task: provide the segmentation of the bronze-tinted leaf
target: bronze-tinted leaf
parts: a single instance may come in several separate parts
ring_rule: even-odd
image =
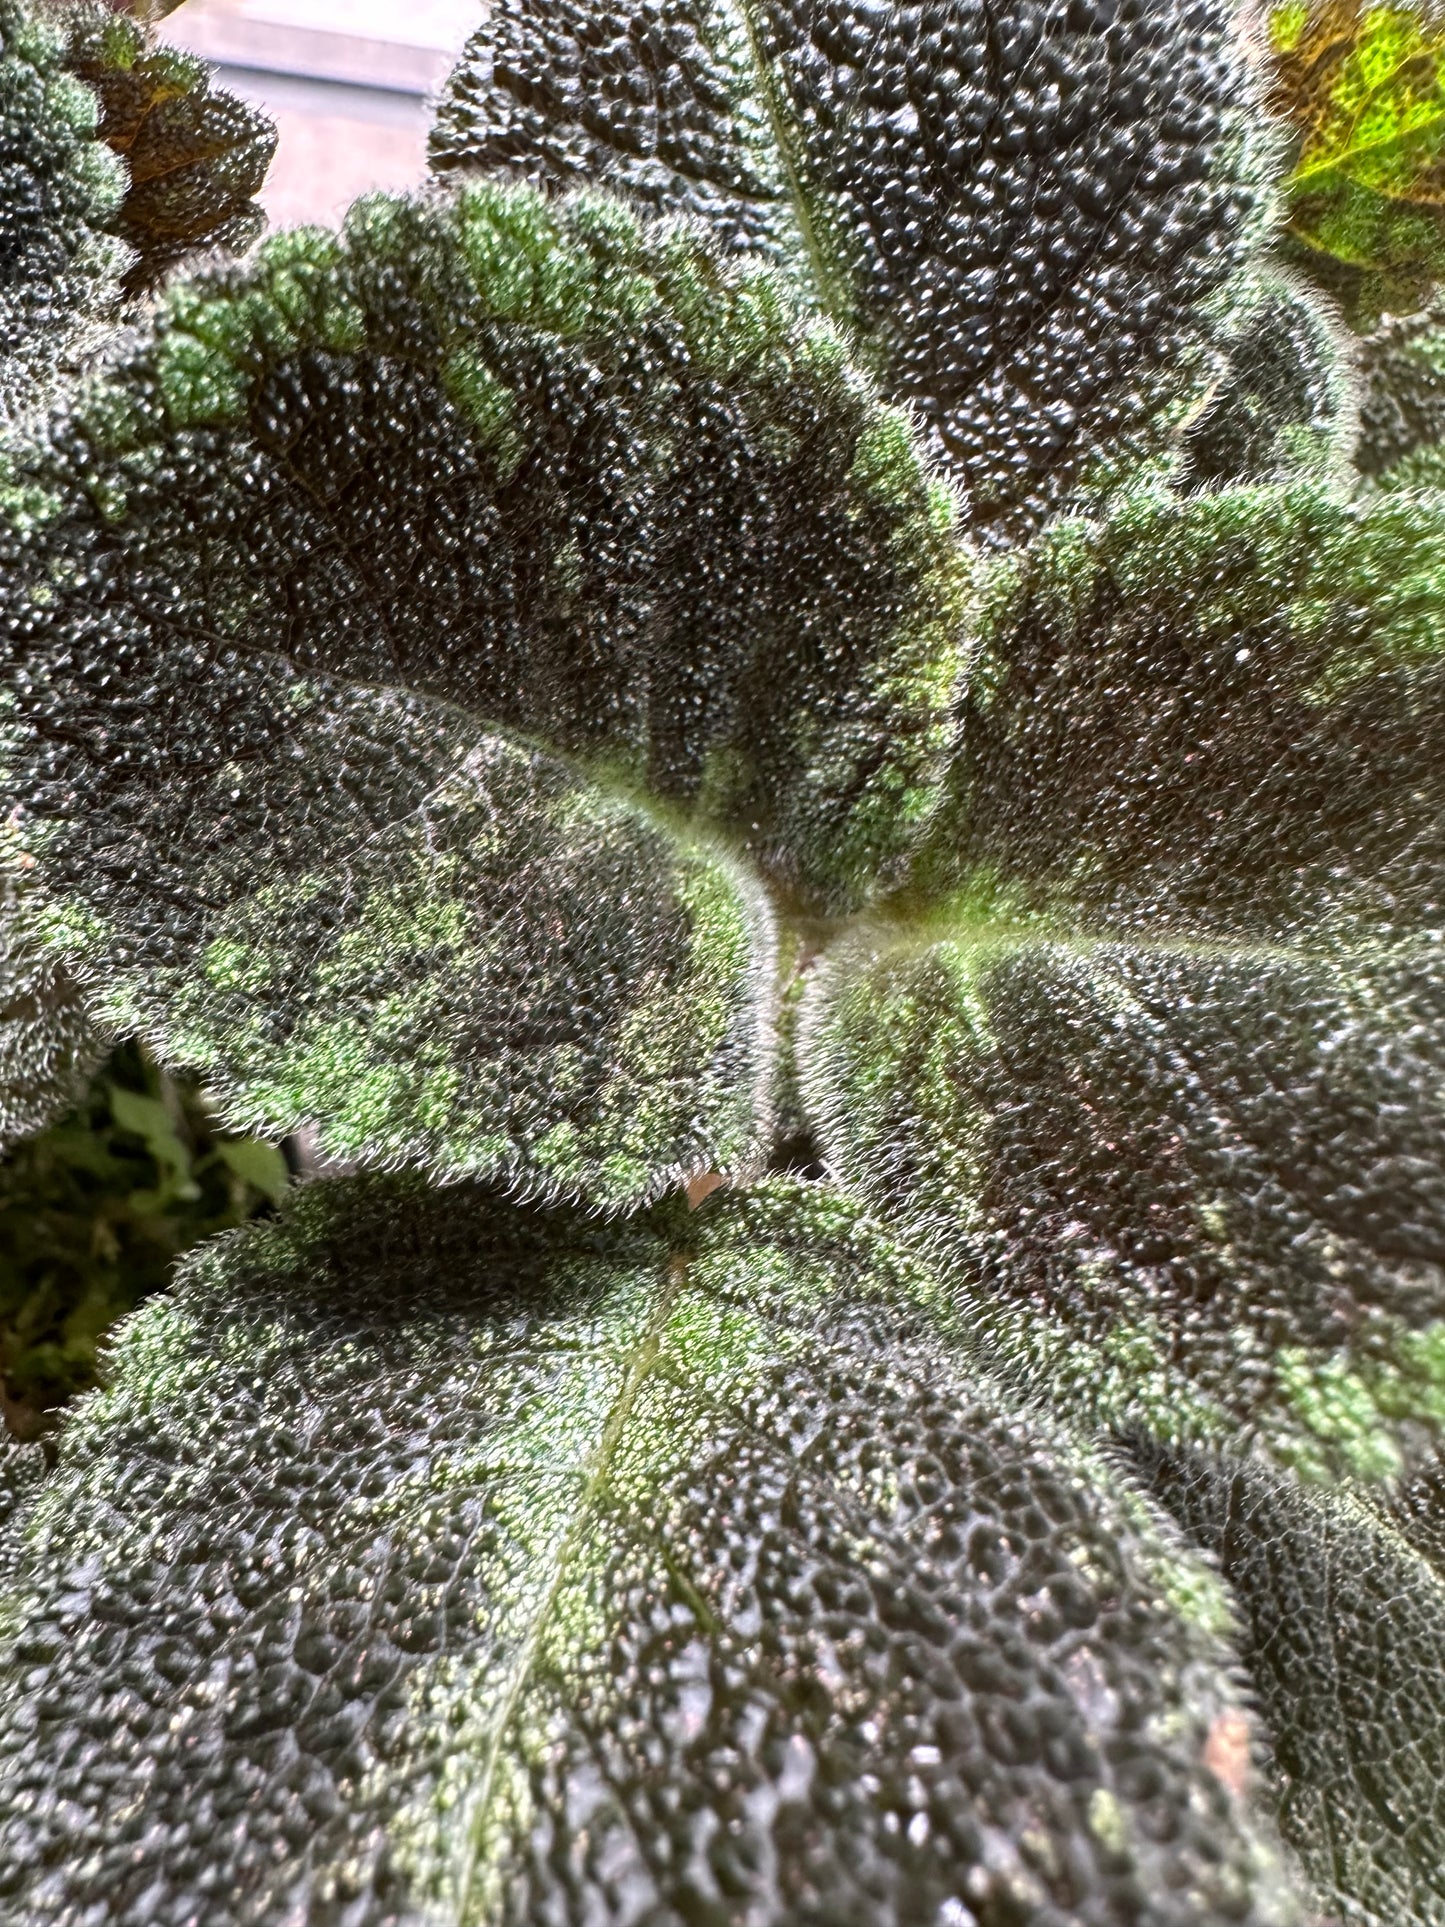
[[[99,137],[127,162],[130,182],[115,226],[137,254],[124,285],[131,294],[152,286],[187,253],[204,248],[244,249],[261,231],[265,218],[253,197],[259,192],[276,145],[276,130],[264,113],[211,85],[207,64],[173,48],[153,45],[134,19],[123,17],[84,20],[73,33],[67,63],[95,92],[100,110]]]
[[[1445,15],[1438,7],[1395,0],[1373,5],[1367,0],[1287,0],[1268,16],[1268,43],[1272,71],[1271,104],[1294,130],[1299,145],[1287,183],[1290,230],[1324,278],[1366,316],[1385,304],[1411,306],[1445,270]]]

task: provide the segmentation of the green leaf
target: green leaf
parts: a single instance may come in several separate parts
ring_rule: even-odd
[[[1008,1372],[1094,1422],[1242,1450],[1253,1442],[1311,1476],[1390,1477],[1445,1430],[1445,1284],[1438,1257],[1445,1228],[1445,1137],[1433,1096],[1445,1067],[1445,975],[1437,944],[1329,958],[1267,949],[1050,939],[1047,932],[997,930],[850,957],[827,967],[813,1024],[812,1096],[827,1160],[846,1184],[953,1267],[958,1294]]]
[[[1269,13],[1270,103],[1296,132],[1295,160],[1284,186],[1289,199],[1289,234],[1311,251],[1327,280],[1344,270],[1347,297],[1364,315],[1383,306],[1412,306],[1445,269],[1445,20],[1432,5],[1357,0],[1287,0]]]
[[[1445,1423],[1445,1137],[1435,1096],[1445,1067],[1445,956],[1439,934],[1445,800],[1445,666],[1438,643],[1445,590],[1445,516],[1437,502],[1400,500],[1360,509],[1306,489],[1136,501],[1107,523],[1062,525],[997,573],[966,707],[954,812],[942,819],[930,877],[955,888],[930,908],[921,891],[824,958],[802,1016],[802,1084],[828,1166],[887,1220],[940,1257],[1002,1370],[1091,1420],[1175,1441],[1262,1448],[1315,1477],[1389,1477],[1434,1445]]]
[[[1438,487],[1445,477],[1445,329],[1441,310],[1434,305],[1411,315],[1386,317],[1358,345],[1361,432],[1355,455],[1356,466],[1365,477],[1383,489]]]
[[[109,230],[125,188],[125,170],[96,137],[96,112],[92,94],[67,70],[64,23],[21,0],[0,0],[0,243],[0,422],[33,410],[46,393],[60,361],[80,347],[114,303],[127,258],[126,248]]]
[[[1212,302],[1259,231],[1272,161],[1249,114],[1245,68],[1227,7],[1158,0],[1130,12],[1084,4],[1041,10],[957,0],[926,10],[846,0],[820,11],[769,0],[635,0],[614,8],[584,0],[517,0],[489,10],[448,86],[431,141],[438,171],[502,170],[559,189],[596,181],[659,211],[700,219],[731,247],[771,251],[837,324],[851,332],[890,396],[915,410],[959,486],[971,524],[997,539],[1028,529],[1073,486],[1101,487],[1132,459],[1157,456],[1211,381]]]
[[[623,1895],[639,1918],[877,1924],[1068,1915],[1125,1927],[1146,1895],[1177,1895],[1172,1919],[1264,1923],[1299,1919],[1236,1785],[1248,1773],[1249,1723],[1230,1676],[1222,1592],[1118,1472],[954,1364],[930,1311],[931,1282],[836,1197],[793,1184],[617,1224],[377,1178],[308,1187],[279,1225],[215,1246],[121,1338],[113,1387],[74,1416],[54,1473],[26,1512],[21,1570],[6,1610],[9,1717],[0,1733],[0,1812],[9,1902],[39,1927],[102,1904],[117,1920],[240,1908],[258,1925],[326,1908],[455,1924],[605,1917]]]
[[[1183,436],[1183,462],[1172,482],[1182,490],[1240,482],[1286,482],[1309,476],[1344,482],[1360,428],[1354,355],[1341,338],[1343,330],[1322,301],[1294,278],[1272,270],[1241,282],[1227,324],[1228,364],[1204,410]]]
[[[291,1175],[283,1155],[277,1147],[255,1138],[230,1138],[219,1141],[215,1147],[217,1156],[242,1182],[274,1204],[281,1202],[291,1182]]]
[[[749,1176],[765,1158],[773,975],[771,915],[754,882],[714,850],[670,836],[635,808],[574,780],[559,765],[492,739],[403,818],[331,864],[261,888],[207,921],[201,964],[146,977],[140,1007],[166,1011],[166,1049],[204,1071],[229,1120],[257,1129],[314,1120],[321,1150],[347,1160],[423,1160],[434,1172],[500,1174],[528,1193],[582,1195],[609,1206],[633,1203],[708,1170]]]
[[[73,1103],[103,1054],[104,1044],[86,1015],[82,995],[57,959],[47,954],[34,923],[34,892],[24,887],[34,861],[19,849],[14,826],[0,824],[0,1154],[20,1140],[44,1128]]]
[[[1445,1489],[1437,1465],[1387,1502],[1348,1492],[1320,1493],[1265,1469],[1188,1459],[1155,1465],[1154,1487],[1176,1515],[1217,1557],[1243,1614],[1243,1644],[1254,1692],[1271,1729],[1281,1828],[1315,1882],[1322,1913],[1351,1927],[1439,1927],[1445,1920],[1445,1876],[1438,1846],[1445,1833],[1445,1783],[1439,1770],[1445,1733]]]
[[[132,1044],[118,1047],[64,1115],[0,1159],[0,1406],[9,1429],[29,1438],[53,1426],[53,1409],[96,1382],[104,1336],[117,1319],[167,1283],[177,1255],[199,1240],[241,1223],[280,1197],[287,1183],[284,1161],[272,1145],[223,1136],[191,1085],[165,1078]]]
[[[1327,488],[1303,483],[1289,488],[1236,488],[1181,502],[1163,493],[1136,492],[1104,519],[1062,521],[979,583],[975,652],[960,713],[960,746],[948,792],[903,905],[912,915],[1016,921],[1041,917],[1122,934],[1326,946],[1338,936],[1405,937],[1436,920],[1444,846],[1438,811],[1445,785],[1437,718],[1442,697],[1441,613],[1445,608],[1445,505],[1434,495],[1349,504]]]
[[[644,233],[621,209],[594,202],[558,214],[526,191],[475,189],[450,205],[363,204],[340,241],[307,231],[268,243],[251,269],[179,290],[154,328],[15,469],[28,491],[7,532],[6,687],[16,692],[11,773],[47,900],[46,938],[111,1022],[206,1072],[234,1119],[279,1132],[310,1116],[327,1150],[514,1177],[522,1186],[630,1204],[697,1170],[746,1168],[764,1123],[770,937],[762,902],[717,843],[743,848],[786,899],[823,911],[857,903],[899,868],[936,795],[949,743],[964,572],[945,495],[927,482],[902,417],[878,404],[825,331],[802,324],[771,273],[725,265],[688,236]]]
[[[42,1448],[37,1444],[21,1444],[0,1431],[0,1586],[10,1584],[22,1553],[23,1537],[22,1527],[27,1505],[38,1489],[46,1470]]]

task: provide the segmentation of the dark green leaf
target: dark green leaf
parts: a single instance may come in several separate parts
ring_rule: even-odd
[[[67,70],[65,25],[22,0],[0,0],[0,420],[32,410],[60,360],[82,345],[87,331],[110,312],[127,259],[126,249],[110,230],[125,189],[125,170],[96,137],[96,107],[91,93]]]
[[[1127,10],[1083,3],[1040,8],[956,0],[928,9],[849,0],[823,8],[787,0],[630,0],[615,9],[584,0],[517,0],[491,9],[447,88],[431,143],[434,168],[503,170],[555,188],[602,182],[657,210],[700,218],[730,246],[772,251],[842,327],[855,330],[889,394],[914,408],[959,483],[972,524],[997,536],[1028,528],[1072,485],[1101,486],[1131,459],[1157,453],[1209,383],[1213,301],[1259,228],[1268,160],[1247,115],[1248,85],[1229,10],[1205,0],[1152,0]]]
[[[242,1223],[286,1188],[285,1162],[271,1145],[223,1136],[192,1086],[166,1079],[131,1045],[117,1049],[68,1114],[0,1159],[0,1400],[9,1428],[29,1437],[47,1428],[53,1408],[97,1380],[99,1347],[113,1322],[167,1282],[176,1257],[196,1241]]]
[[[1360,342],[1361,432],[1356,452],[1356,465],[1367,478],[1385,488],[1439,487],[1445,475],[1445,316],[1433,306],[1408,316],[1386,316],[1375,330]]]
[[[222,1910],[257,1927],[296,1918],[524,1923],[632,1918],[850,1927],[1052,1918],[1197,1927],[1298,1919],[1237,1790],[1249,1771],[1249,1722],[1229,1677],[1222,1593],[1116,1472],[1043,1421],[1013,1412],[950,1359],[929,1314],[930,1284],[836,1198],[792,1184],[616,1225],[371,1178],[308,1188],[280,1225],[215,1247],[121,1339],[113,1388],[74,1416],[55,1472],[29,1510],[9,1624],[10,1711],[0,1735],[5,1900],[38,1927],[102,1907],[115,1927]]]
[[[17,691],[12,776],[49,904],[46,936],[111,1022],[206,1070],[235,1118],[281,1130],[310,1115],[332,1153],[403,1158],[631,1203],[694,1171],[745,1167],[764,1120],[770,937],[760,897],[708,839],[743,844],[783,894],[815,908],[847,907],[893,874],[935,797],[950,734],[962,573],[945,496],[926,482],[901,417],[882,408],[843,364],[833,336],[803,327],[769,274],[723,266],[688,237],[644,234],[622,210],[596,203],[557,215],[527,192],[477,189],[452,206],[363,205],[341,242],[308,232],[268,243],[253,269],[179,291],[150,341],[115,368],[20,468],[8,538],[7,686]],[[568,765],[515,744],[521,735],[565,752]]]
[[[1318,298],[1303,285],[1283,275],[1268,272],[1244,284],[1237,293],[1227,329],[1228,364],[1205,409],[1183,436],[1183,461],[1173,483],[1181,490],[1239,482],[1286,482],[1309,475],[1345,481],[1359,428],[1353,356],[1341,338],[1343,331]]]
[[[1133,936],[1325,946],[1351,933],[1383,940],[1435,926],[1441,911],[1445,774],[1439,719],[1445,698],[1445,504],[1429,496],[1351,505],[1323,486],[1228,490],[1184,502],[1146,491],[1123,501],[1107,519],[1060,521],[1025,552],[995,565],[979,592],[976,651],[964,698],[950,804],[939,813],[908,909],[916,913],[1014,922],[1044,919]]]
[[[1156,1464],[1154,1485],[1171,1510],[1215,1553],[1240,1605],[1251,1682],[1272,1734],[1281,1826],[1315,1881],[1323,1913],[1349,1927],[1438,1927],[1445,1919],[1445,1665],[1445,1490],[1437,1466],[1387,1502],[1346,1492],[1320,1493],[1257,1465],[1241,1468],[1188,1459]]]
[[[104,1045],[85,1012],[82,994],[56,957],[47,954],[33,923],[34,894],[23,887],[33,859],[19,849],[13,827],[0,825],[0,1153],[19,1140],[42,1129],[74,1102],[104,1053]]]
[[[940,821],[931,880],[955,892],[857,934],[823,963],[803,1023],[803,1082],[829,1165],[888,1219],[941,1253],[1003,1367],[1098,1420],[1238,1448],[1253,1438],[1312,1474],[1391,1475],[1439,1436],[1445,1417],[1445,1142],[1436,1096],[1445,1067],[1445,956],[1441,943],[1445,743],[1445,516],[1436,502],[1403,500],[1354,509],[1321,492],[1240,491],[1180,502],[1144,498],[1105,523],[1063,524],[997,572],[967,698],[954,812]]]

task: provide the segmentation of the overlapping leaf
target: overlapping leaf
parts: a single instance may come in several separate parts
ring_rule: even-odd
[[[1361,429],[1355,464],[1371,482],[1383,488],[1438,487],[1445,474],[1440,448],[1445,442],[1445,339],[1440,311],[1433,306],[1405,316],[1387,316],[1360,344]]]
[[[1440,945],[1445,677],[1439,647],[1445,524],[1435,503],[1400,498],[1363,510],[1307,489],[1135,501],[1108,523],[1063,525],[999,572],[968,693],[956,798],[929,864],[933,915],[879,922],[824,962],[804,1022],[804,1082],[831,1167],[881,1211],[947,1257],[1001,1364],[1106,1423],[1239,1448],[1253,1439],[1310,1474],[1389,1475],[1429,1447],[1445,1420],[1445,1147],[1437,1096],[1445,1063],[1445,956]]]
[[[746,1167],[765,1121],[771,938],[759,893],[706,838],[740,844],[786,897],[818,909],[847,907],[896,870],[937,793],[950,736],[961,579],[946,497],[927,483],[902,423],[845,369],[833,336],[802,327],[770,275],[726,268],[688,236],[647,234],[614,205],[553,212],[530,192],[481,189],[432,208],[380,201],[360,209],[344,242],[306,233],[271,243],[251,270],[179,293],[148,343],[111,371],[15,472],[8,525],[5,684],[13,693],[11,783],[47,904],[43,932],[108,1021],[207,1071],[238,1120],[279,1130],[314,1115],[328,1148],[632,1203],[696,1169]]]
[[[24,889],[24,874],[18,869],[18,839],[13,827],[0,831],[0,1153],[43,1127],[72,1103],[103,1053],[103,1040],[86,1014],[81,993],[57,959],[46,952],[33,923],[33,893]]]
[[[43,18],[23,0],[4,0],[0,7],[0,421],[30,405],[33,390],[108,310],[127,260],[125,247],[109,229],[126,188],[124,168],[97,138],[94,96],[69,72],[65,58],[67,38],[63,23]]]
[[[49,5],[7,0],[0,9],[0,419],[38,413],[59,365],[74,362],[121,313],[123,297],[148,288],[196,247],[243,248],[258,234],[263,219],[253,200],[275,147],[275,130],[263,114],[209,84],[209,69],[192,57],[152,44],[142,24],[92,0]],[[146,20],[168,9],[145,9]]]
[[[1249,1722],[1230,1682],[1222,1594],[1116,1474],[1043,1421],[1011,1413],[940,1344],[927,1281],[838,1200],[795,1184],[615,1226],[375,1178],[303,1192],[284,1224],[222,1244],[126,1331],[112,1388],[68,1429],[58,1469],[28,1510],[5,1663],[14,1678],[0,1749],[5,1902],[40,1927],[101,1905],[118,1927],[215,1911],[261,1925],[332,1910],[357,1926],[423,1916],[438,1923],[654,1918],[878,1924],[1061,1915],[1097,1925],[1297,1919],[1241,1795],[1249,1774]]]
[[[1349,302],[1367,317],[1384,305],[1411,307],[1445,269],[1445,18],[1425,0],[1286,0],[1268,14],[1272,104],[1296,132],[1294,165],[1286,180],[1290,233],[1307,247],[1324,279],[1340,282]]]
[[[1439,1850],[1445,1822],[1445,1548],[1445,1494],[1436,1465],[1386,1502],[1347,1492],[1319,1493],[1261,1467],[1187,1459],[1154,1463],[1155,1487],[1192,1534],[1216,1554],[1244,1617],[1243,1645],[1252,1683],[1271,1730],[1281,1826],[1309,1868],[1322,1907],[1348,1927],[1438,1927],[1445,1918],[1445,1876]]]
[[[1183,434],[1183,460],[1172,478],[1174,487],[1187,491],[1220,484],[1287,482],[1311,475],[1344,481],[1356,445],[1359,424],[1353,353],[1341,337],[1343,332],[1320,299],[1294,278],[1270,270],[1240,282],[1227,325],[1228,364],[1202,413]]]
[[[914,407],[961,486],[975,527],[1003,536],[1029,526],[1077,480],[1096,481],[1128,456],[1154,452],[1207,380],[1210,304],[1258,230],[1268,165],[1253,122],[1241,54],[1226,9],[1196,0],[1157,0],[1122,8],[1057,3],[1039,8],[958,0],[928,10],[853,0],[823,8],[796,0],[632,0],[615,10],[580,0],[525,0],[491,9],[451,82],[431,141],[434,167],[507,169],[546,185],[604,182],[654,209],[701,218],[731,246],[772,249],[838,323],[856,330],[890,394]]]
[[[188,254],[204,247],[243,251],[261,232],[265,218],[254,198],[262,185],[276,145],[275,125],[259,109],[212,85],[207,64],[174,48],[153,45],[139,23],[104,7],[78,9],[67,48],[66,65],[95,92],[99,113],[96,136],[125,159],[127,186],[113,225],[134,253],[122,286],[132,295],[151,287]]]

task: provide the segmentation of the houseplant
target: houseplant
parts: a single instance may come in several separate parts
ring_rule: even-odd
[[[304,230],[167,285],[88,368],[55,331],[103,322],[116,276],[115,196],[66,68],[69,19],[3,13],[16,147],[62,97],[30,164],[49,309],[18,329],[1,548],[16,1117],[33,1124],[116,1034],[196,1073],[233,1127],[278,1135],[303,1122],[346,1172],[299,1187],[278,1220],[213,1239],[115,1337],[106,1386],[72,1411],[51,1469],[13,1457],[0,1800],[4,1904],[24,1921],[770,1921],[1003,1923],[1442,1919],[1442,1204],[1439,661],[1445,507],[1430,491],[1433,318],[1395,318],[1394,290],[1430,273],[1433,23],[1381,64],[1375,12],[1242,22],[1204,0],[1071,0],[1063,7],[521,2],[484,21],[439,106],[430,194],[361,202],[337,235]],[[1305,103],[1296,137],[1265,109],[1268,91]]]

